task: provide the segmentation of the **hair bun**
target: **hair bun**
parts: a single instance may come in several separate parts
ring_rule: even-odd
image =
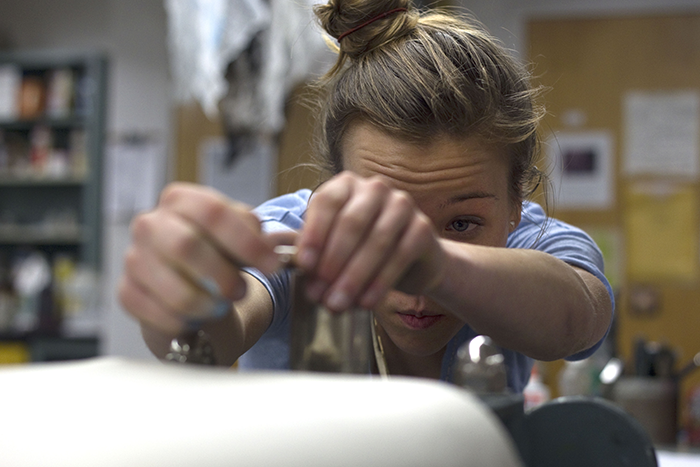
[[[413,9],[410,0],[330,0],[327,4],[315,5],[314,11],[322,27],[327,33],[338,41],[341,54],[355,58],[413,30],[417,22],[418,15]],[[343,59],[342,55],[339,60]]]

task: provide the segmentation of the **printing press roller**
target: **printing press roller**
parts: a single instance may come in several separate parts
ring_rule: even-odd
[[[59,362],[0,368],[0,382],[6,402],[0,427],[1,464],[15,467],[36,466],[221,466],[350,466],[365,465],[398,466],[559,467],[656,466],[653,449],[644,432],[624,413],[599,400],[555,400],[524,416],[521,397],[509,395],[481,396],[457,386],[431,380],[400,377],[385,379],[308,372],[240,373],[224,368],[100,358],[76,362]]]

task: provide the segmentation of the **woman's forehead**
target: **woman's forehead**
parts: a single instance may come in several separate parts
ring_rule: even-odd
[[[508,173],[507,159],[504,155],[505,151],[484,143],[479,136],[467,136],[460,139],[449,137],[437,137],[428,142],[420,144],[390,135],[367,124],[359,124],[350,128],[343,139],[342,150],[343,164],[344,168],[368,176],[376,172],[388,176],[396,175],[419,183],[424,178],[449,177],[451,172],[459,173],[476,171],[501,172]]]

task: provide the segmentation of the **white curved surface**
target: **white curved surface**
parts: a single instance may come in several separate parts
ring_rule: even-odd
[[[445,383],[411,378],[374,379],[369,377],[291,373],[247,373],[104,358],[72,363],[52,363],[0,369],[0,392],[4,398],[0,429],[0,464],[10,466],[224,466],[422,466],[521,466],[510,439],[492,413],[470,393]]]

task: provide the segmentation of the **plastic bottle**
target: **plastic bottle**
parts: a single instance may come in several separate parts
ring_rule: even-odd
[[[532,369],[530,378],[528,383],[523,390],[524,402],[524,410],[527,412],[541,405],[550,400],[551,396],[551,391],[542,381],[537,363],[535,364]]]
[[[689,391],[686,403],[684,427],[685,440],[687,444],[695,448],[700,447],[700,385],[696,385]]]
[[[592,395],[592,365],[587,359],[578,361],[566,361],[564,367],[559,374],[558,383],[558,390],[560,396]]]

